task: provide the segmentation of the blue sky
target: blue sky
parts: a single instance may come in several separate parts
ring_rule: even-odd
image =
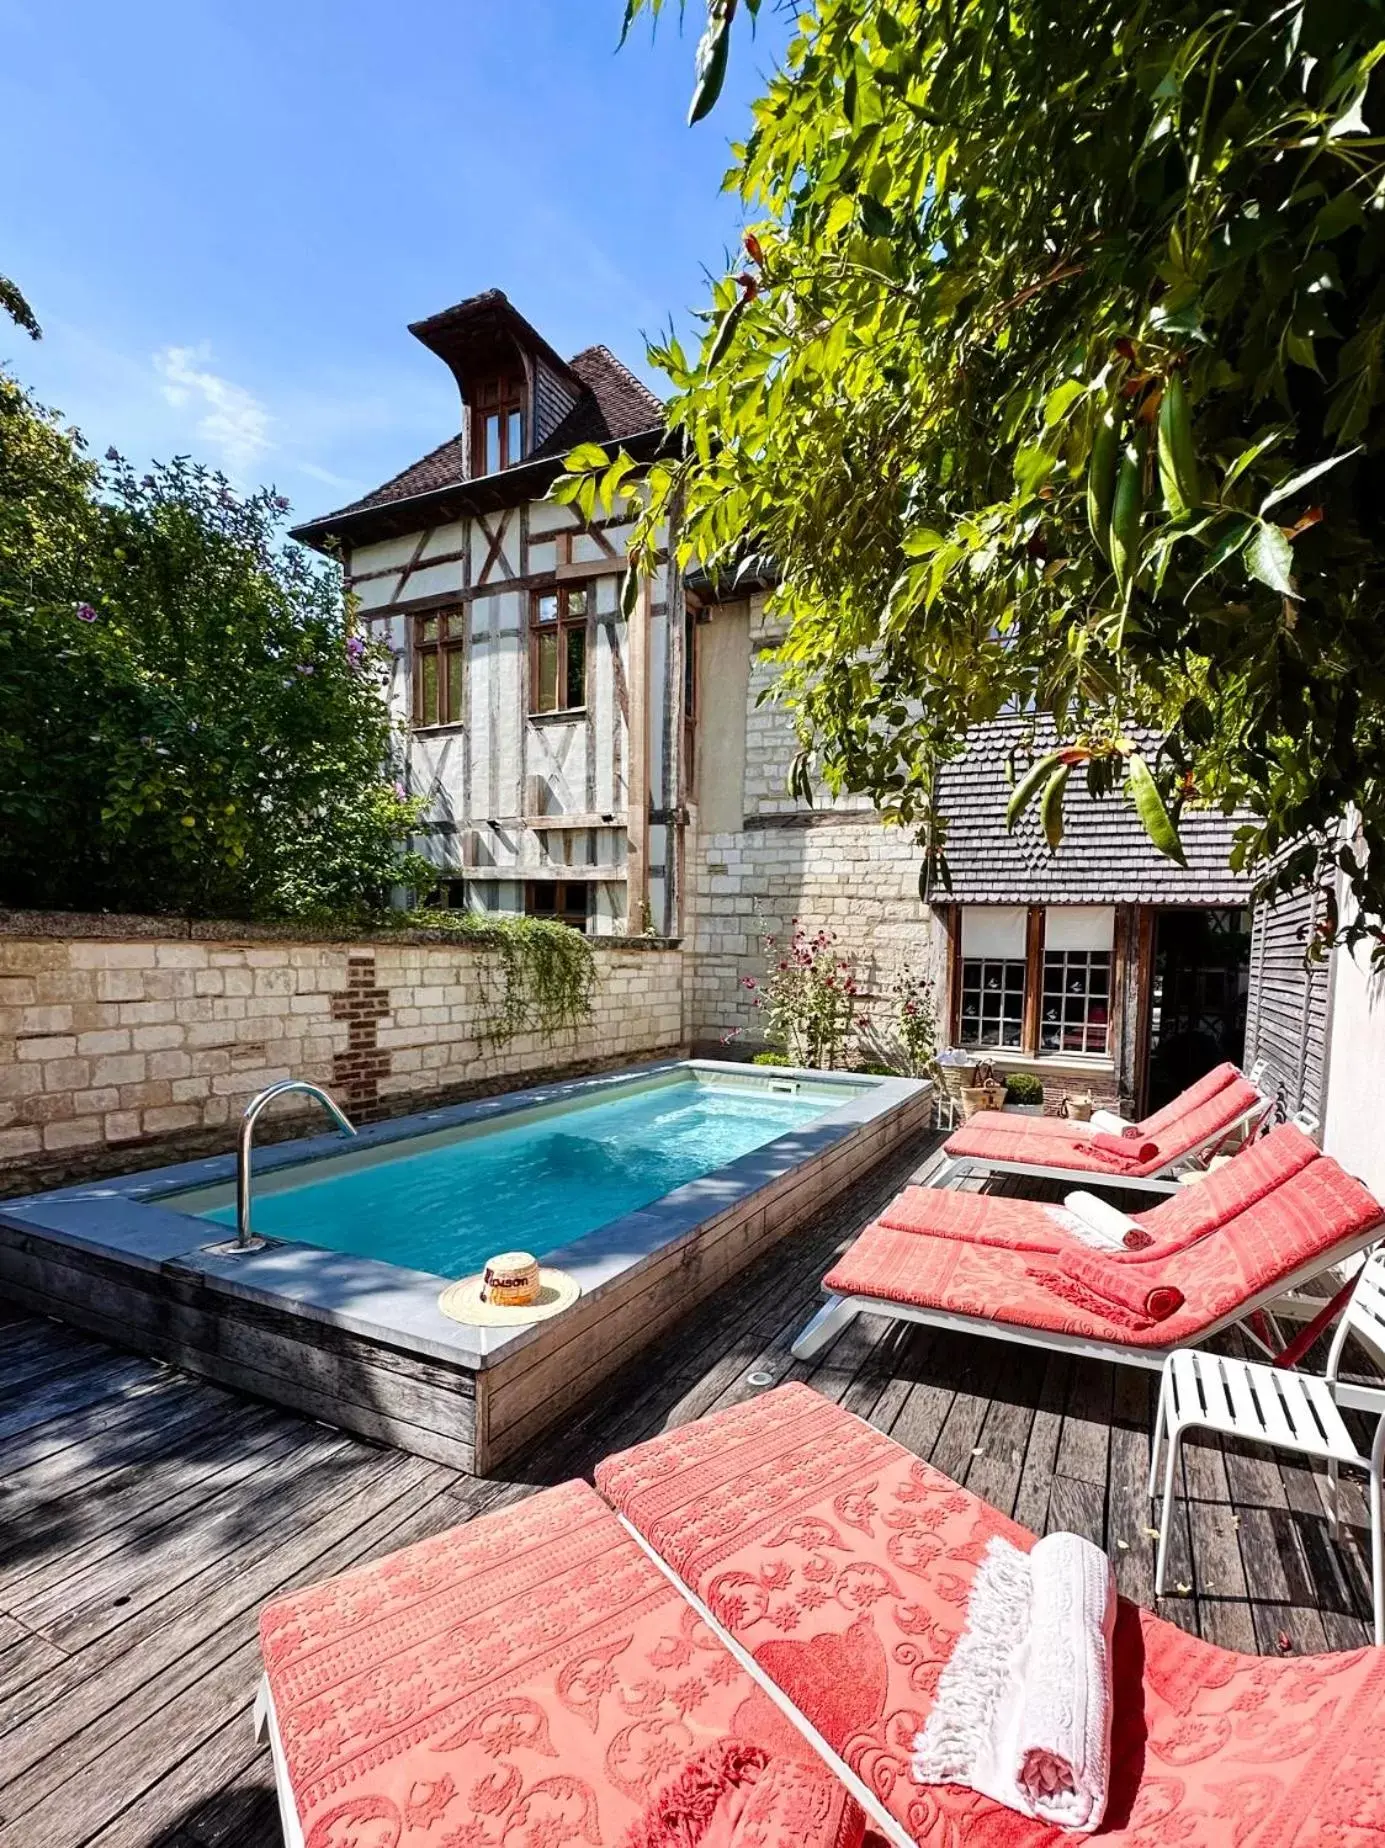
[[[719,189],[728,147],[787,35],[782,19],[762,19],[756,41],[740,32],[721,106],[695,130],[684,126],[699,0],[691,0],[684,37],[672,4],[653,40],[645,24],[616,56],[621,0],[133,0],[0,0],[0,268],[24,288],[46,331],[37,346],[0,321],[0,359],[83,430],[98,453],[113,442],[137,462],[187,451],[247,484],[274,480],[302,517],[338,506],[406,465],[456,429],[456,390],[443,366],[406,333],[404,324],[489,286],[500,286],[563,354],[602,341],[644,375],[642,337],[703,298],[703,275],[738,238],[739,210]]]

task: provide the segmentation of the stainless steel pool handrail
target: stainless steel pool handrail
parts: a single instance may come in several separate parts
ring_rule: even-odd
[[[353,1124],[325,1089],[308,1081],[289,1078],[275,1082],[254,1096],[244,1110],[238,1138],[236,1177],[237,1247],[246,1248],[254,1241],[251,1226],[251,1161],[254,1126],[262,1110],[277,1098],[290,1093],[301,1093],[313,1097],[327,1109],[343,1133],[354,1137],[357,1133]]]

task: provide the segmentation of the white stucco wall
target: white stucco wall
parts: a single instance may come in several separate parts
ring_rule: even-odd
[[[1361,946],[1353,955],[1340,947],[1334,954],[1331,1039],[1323,1139],[1324,1149],[1364,1182],[1378,1197],[1385,1199],[1385,978],[1371,968],[1369,946]]]

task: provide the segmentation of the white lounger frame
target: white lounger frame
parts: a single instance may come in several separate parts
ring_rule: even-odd
[[[1325,1299],[1295,1296],[1298,1287],[1323,1274],[1379,1240],[1385,1222],[1379,1222],[1360,1237],[1343,1242],[1262,1291],[1200,1332],[1193,1343],[1186,1340],[1164,1347],[1144,1347],[1079,1336],[937,1308],[903,1303],[881,1297],[831,1294],[797,1337],[790,1350],[795,1360],[810,1361],[819,1356],[859,1314],[865,1313],[1096,1359],[1159,1370],[1176,1346],[1200,1345],[1218,1333],[1242,1323],[1259,1310],[1292,1320],[1308,1320],[1326,1306]],[[1341,1382],[1338,1392],[1339,1403],[1367,1410],[1379,1410],[1379,1392]],[[1245,1330],[1251,1340],[1264,1347],[1251,1330]]]
[[[1198,1169],[1238,1132],[1254,1132],[1274,1106],[1274,1100],[1262,1094],[1231,1122],[1214,1131],[1195,1147],[1174,1158],[1153,1174],[1136,1176],[1047,1164],[945,1154],[927,1184],[938,1189],[956,1189],[970,1178],[1009,1175],[1056,1180],[1069,1183],[1167,1195],[1179,1190],[1182,1174]],[[1309,1135],[1316,1126],[1313,1119],[1300,1116],[1292,1120]]]
[[[262,1743],[267,1739],[270,1745],[281,1824],[284,1848],[304,1848],[304,1836],[293,1796],[273,1699],[267,1675],[262,1675],[257,1690],[253,1711],[254,1733],[256,1740]]]

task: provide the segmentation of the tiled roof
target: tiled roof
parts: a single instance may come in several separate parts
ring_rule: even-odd
[[[1229,870],[1228,860],[1238,819],[1189,808],[1179,822],[1189,866],[1184,870],[1153,847],[1128,801],[1119,792],[1098,800],[1088,795],[1081,770],[1074,771],[1065,799],[1065,835],[1057,853],[1051,854],[1042,835],[1037,797],[1011,835],[1005,831],[1005,811],[1012,785],[1007,779],[1007,755],[1024,741],[1030,721],[1017,716],[998,719],[970,734],[965,754],[943,769],[939,784],[940,811],[946,823],[946,853],[953,891],[936,893],[937,900],[970,903],[1110,903],[1233,905],[1247,902],[1252,880]],[[1051,723],[1039,722],[1035,738],[1035,755],[1055,749],[1058,741]],[[1136,732],[1135,739],[1152,758],[1159,742],[1156,736]],[[1032,759],[1026,754],[1017,760],[1020,776]]]
[[[615,441],[658,428],[663,422],[663,408],[658,399],[603,345],[595,345],[577,354],[568,364],[586,389],[562,422],[525,462],[561,458],[578,443]],[[465,447],[461,434],[455,435],[363,498],[308,523],[313,531],[322,531],[337,521],[422,494],[461,485],[467,478]]]
[[[587,390],[562,422],[533,453],[535,458],[549,455],[561,457],[581,441],[607,442],[662,426],[664,415],[662,403],[603,345],[595,345],[581,351],[568,362]]]

